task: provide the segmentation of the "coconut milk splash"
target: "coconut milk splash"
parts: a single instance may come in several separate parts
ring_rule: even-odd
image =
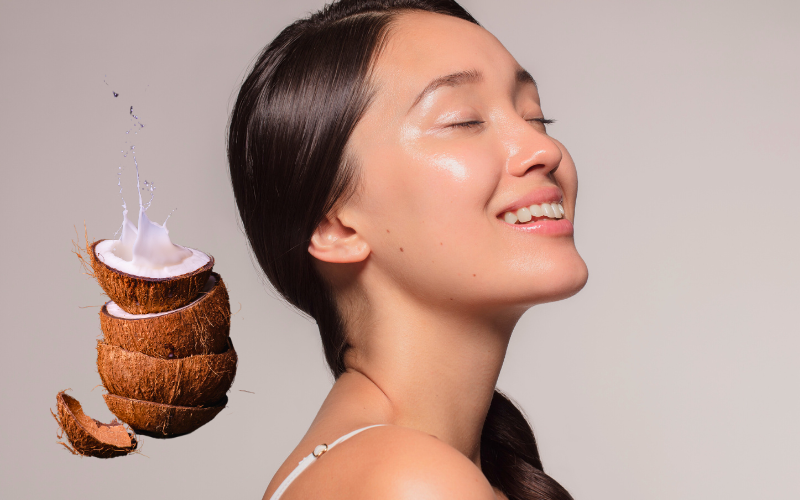
[[[144,205],[142,198],[142,191],[138,163],[135,154],[135,146],[131,146],[131,150],[136,170],[137,186],[139,206],[138,224],[135,228],[127,216],[128,211],[123,198],[123,218],[122,233],[117,243],[112,249],[115,255],[131,263],[135,266],[156,269],[177,265],[193,255],[190,250],[172,243],[169,237],[169,232],[166,226],[166,221],[161,225],[151,221],[147,216],[146,212],[152,203],[154,197],[155,185],[145,179],[145,187],[151,194],[150,200]],[[131,108],[131,115],[137,118],[133,113]]]
[[[96,249],[99,257],[107,264],[124,272],[140,276],[157,277],[172,276],[189,272],[200,267],[208,262],[209,258],[201,252],[172,243],[166,225],[171,213],[162,225],[150,220],[146,213],[154,198],[155,184],[144,179],[145,188],[141,188],[141,184],[136,154],[135,145],[131,145],[128,151],[121,151],[125,158],[130,153],[135,164],[139,207],[138,220],[135,226],[128,217],[129,211],[122,193],[121,174],[122,166],[118,174],[119,193],[122,199],[123,219],[118,240],[107,240],[99,244]],[[135,130],[134,135],[143,127],[131,105],[129,113],[134,121],[133,127],[126,132],[126,136]],[[150,198],[147,203],[143,203],[142,190],[150,191]]]

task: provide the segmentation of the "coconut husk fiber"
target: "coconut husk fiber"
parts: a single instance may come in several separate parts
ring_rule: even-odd
[[[225,285],[218,273],[210,273],[217,280],[210,291],[201,294],[198,299],[179,309],[157,316],[138,319],[119,318],[108,313],[107,305],[103,306],[99,314],[101,327],[104,334],[104,341],[108,344],[120,347],[128,351],[140,352],[149,356],[165,359],[180,358],[202,354],[218,354],[227,351],[231,316],[228,293]]]
[[[131,399],[111,394],[104,394],[103,396],[110,411],[138,432],[142,432],[154,437],[173,437],[190,433],[213,419],[227,405],[227,397],[223,396],[221,400],[212,406],[201,408],[166,405],[162,404]]]
[[[62,431],[67,437],[71,447],[62,442],[65,447],[74,454],[103,458],[110,458],[127,455],[137,448],[137,440],[135,435],[130,435],[123,424],[115,420],[108,424],[102,423],[86,415],[78,401],[62,391],[57,394],[57,415],[51,411]]]
[[[157,313],[177,309],[186,305],[196,297],[205,284],[212,270],[214,263],[214,257],[209,254],[209,262],[195,271],[174,277],[160,278],[151,278],[134,276],[112,268],[97,258],[96,249],[97,244],[105,240],[98,240],[91,244],[88,251],[95,279],[109,297],[124,310],[131,314],[140,314]]]
[[[170,405],[199,407],[219,401],[231,386],[236,373],[237,355],[229,338],[229,349],[222,354],[198,355],[176,359],[161,359],[130,351],[98,341],[97,346],[98,355],[97,368],[104,386],[110,393],[128,398]]]

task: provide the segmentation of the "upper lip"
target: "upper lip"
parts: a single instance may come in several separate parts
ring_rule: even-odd
[[[501,210],[498,216],[502,217],[507,212],[513,212],[521,208],[544,203],[561,203],[563,200],[563,195],[560,189],[555,186],[545,186],[536,189],[528,193],[514,201]]]

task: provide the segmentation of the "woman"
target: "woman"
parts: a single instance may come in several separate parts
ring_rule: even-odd
[[[577,188],[575,166],[563,146],[547,135],[535,82],[496,39],[453,0],[342,0],[286,28],[262,53],[242,87],[231,117],[229,144],[230,171],[238,208],[252,249],[268,279],[288,301],[317,320],[327,360],[337,380],[308,431],[269,483],[264,499],[556,499],[572,498],[559,484],[543,472],[531,428],[520,411],[495,388],[512,330],[523,313],[531,306],[572,296],[584,286],[588,272],[573,243],[572,226]]]

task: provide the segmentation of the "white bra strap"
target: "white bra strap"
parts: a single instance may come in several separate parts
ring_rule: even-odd
[[[388,425],[386,424],[377,424],[369,426],[363,427],[353,431],[341,437],[333,442],[332,444],[328,445],[328,450],[329,450],[338,444],[363,431],[377,426]]]
[[[281,496],[293,481],[309,466],[314,462],[323,454],[342,442],[359,433],[370,428],[371,428],[388,424],[376,424],[369,426],[363,427],[353,431],[339,438],[325,448],[324,447],[324,452],[317,455],[313,452],[301,460],[298,465],[284,480],[270,498],[270,500],[279,500]]]

